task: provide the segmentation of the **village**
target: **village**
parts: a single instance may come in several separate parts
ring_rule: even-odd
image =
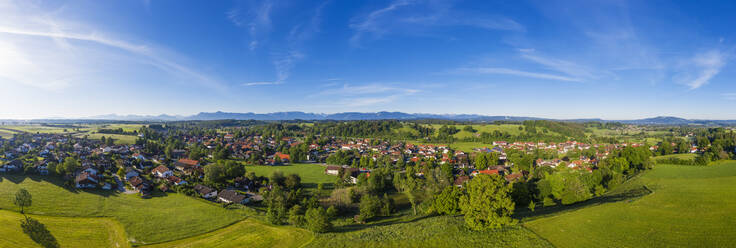
[[[116,190],[125,193],[135,193],[145,198],[150,197],[153,191],[165,192],[178,191],[218,202],[246,204],[263,200],[258,190],[267,185],[260,176],[256,178],[243,176],[234,178],[225,185],[206,185],[203,181],[204,167],[215,161],[213,155],[215,149],[225,149],[230,160],[245,161],[254,164],[277,166],[294,162],[315,163],[325,165],[325,174],[337,176],[344,175],[347,183],[356,184],[361,173],[368,176],[378,160],[387,161],[391,164],[405,164],[420,165],[431,163],[443,165],[448,164],[453,167],[454,185],[459,187],[478,174],[498,174],[510,182],[527,177],[530,169],[519,169],[507,156],[507,150],[529,154],[547,153],[546,158],[535,157],[532,166],[555,168],[561,166],[576,170],[593,171],[600,160],[606,158],[612,151],[629,146],[636,147],[646,145],[639,143],[604,144],[589,144],[572,141],[557,143],[496,141],[483,148],[474,148],[472,152],[454,150],[445,145],[417,144],[401,142],[389,142],[376,139],[341,138],[331,137],[321,144],[315,142],[307,144],[300,138],[284,137],[279,139],[257,135],[238,136],[228,133],[214,135],[184,135],[181,139],[187,148],[155,153],[146,148],[146,143],[123,145],[108,144],[102,141],[71,137],[66,135],[40,133],[19,135],[9,139],[0,139],[0,146],[4,151],[0,156],[0,173],[21,173],[48,176],[55,174],[63,177],[68,186],[83,189]],[[337,153],[350,153],[357,157],[350,163],[337,164],[328,158]],[[477,154],[494,154],[498,158],[489,164],[479,165],[476,161]],[[194,158],[188,148],[199,145],[206,148],[205,156]],[[299,155],[289,154],[289,148],[307,148]],[[692,146],[688,152],[698,152],[697,147]],[[292,156],[302,156],[298,161],[292,161]],[[649,150],[656,150],[658,145],[650,145]],[[418,171],[416,176],[423,176],[423,171]],[[67,169],[69,163],[77,165]],[[69,158],[75,162],[65,162]]]

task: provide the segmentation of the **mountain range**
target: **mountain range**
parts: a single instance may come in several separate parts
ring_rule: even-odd
[[[237,113],[216,111],[218,112],[201,112],[197,114],[188,116],[174,115],[119,115],[113,114],[107,115],[93,116],[82,119],[97,120],[145,121],[173,121],[196,120],[221,120],[225,119],[244,120],[260,120],[267,121],[290,120],[337,120],[341,121],[354,120],[378,120],[385,119],[408,120],[432,119],[479,122],[508,121],[541,120],[550,120],[580,122],[587,122],[591,121],[604,122],[619,122],[629,124],[656,125],[732,125],[736,124],[736,120],[715,120],[689,119],[667,116],[661,116],[650,118],[627,120],[605,120],[596,118],[584,119],[554,119],[533,117],[515,116],[495,116],[471,114],[435,114],[392,112],[346,112],[329,114],[300,112],[300,111],[265,113]]]
[[[661,116],[650,118],[627,120],[606,120],[598,118],[576,119],[558,119],[520,116],[496,116],[472,114],[437,114],[390,112],[347,112],[328,114],[299,112],[301,111],[265,113],[237,113],[216,111],[218,112],[201,112],[197,114],[188,116],[180,115],[121,115],[113,114],[92,116],[84,118],[53,118],[26,120],[5,119],[0,121],[7,124],[12,123],[65,123],[127,121],[134,122],[149,121],[153,122],[164,121],[217,120],[250,120],[271,121],[294,120],[315,120],[319,121],[326,120],[346,121],[351,120],[380,120],[384,119],[407,120],[415,120],[430,119],[475,122],[512,121],[537,120],[547,120],[577,122],[618,122],[626,124],[651,125],[692,125],[719,126],[736,125],[736,120],[721,120],[689,119],[667,116]]]

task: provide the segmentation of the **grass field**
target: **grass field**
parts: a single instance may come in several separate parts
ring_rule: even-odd
[[[672,154],[668,155],[660,156],[653,157],[654,160],[661,160],[673,158],[690,160],[694,160],[695,159],[697,155],[693,153],[686,153],[684,154]]]
[[[485,132],[491,133],[494,131],[499,131],[508,133],[513,135],[517,135],[524,131],[518,129],[523,125],[513,124],[502,124],[498,125],[472,125],[475,130],[476,128],[478,134]],[[460,139],[466,138],[473,137],[474,133],[463,130],[466,125],[456,125],[454,126],[462,131],[455,134],[454,137]],[[442,125],[433,125],[437,131]]]
[[[299,247],[312,240],[314,236],[311,232],[301,229],[295,228],[288,226],[277,227],[265,224],[253,219],[247,219],[230,226],[208,233],[184,239],[147,246],[142,246],[145,248],[181,248],[204,247],[232,248],[239,247]]]
[[[83,133],[81,134],[76,134],[75,137],[81,138],[85,136],[89,139],[94,139],[99,140],[103,136],[107,138],[112,137],[114,140],[115,144],[134,144],[136,140],[139,137],[132,135],[108,134],[100,133]]]
[[[8,139],[13,137],[13,135],[17,132],[6,130],[0,129],[0,137]]]
[[[313,242],[305,246],[316,248],[347,247],[461,247],[465,248],[476,247],[551,247],[551,245],[527,229],[517,226],[495,231],[474,232],[465,228],[463,218],[448,216],[420,217],[404,216],[406,217],[395,217],[363,225],[354,225],[350,224],[340,227],[340,231],[332,233],[318,234]]]
[[[77,217],[111,217],[121,223],[127,233],[128,239],[134,244],[154,243],[175,240],[205,233],[218,229],[244,219],[248,213],[243,210],[229,210],[203,200],[173,193],[166,195],[157,195],[150,199],[142,199],[134,194],[115,194],[111,195],[107,192],[98,192],[70,191],[60,186],[58,181],[49,182],[38,178],[27,178],[23,176],[9,175],[2,175],[0,185],[0,209],[17,210],[12,202],[12,195],[21,187],[26,188],[33,196],[33,205],[26,211],[32,214],[52,216]]]
[[[72,128],[60,126],[47,126],[36,124],[31,125],[10,125],[0,126],[0,137],[9,138],[15,133],[22,132],[56,134],[67,133],[74,134],[74,136],[80,138],[86,136],[90,139],[99,139],[103,136],[108,137],[113,137],[116,144],[133,144],[137,138],[137,136],[131,135],[107,134],[95,133],[101,129],[116,129],[121,128],[127,132],[131,132],[135,130],[139,130],[144,125],[140,124],[105,124],[81,125],[81,127],[76,130]]]
[[[89,125],[90,129],[93,131],[97,131],[100,129],[117,129],[121,128],[126,132],[131,132],[139,130],[142,126],[145,126],[142,124],[121,124],[115,123],[117,124],[101,124]]]
[[[530,221],[524,224],[556,246],[561,247],[732,247],[736,231],[736,161],[730,161],[708,166],[697,166],[657,165],[656,168],[616,189],[621,191],[627,188],[645,186],[654,192],[640,198],[601,204]]]
[[[274,171],[281,171],[284,175],[288,175],[294,173],[298,174],[301,178],[302,185],[309,190],[313,190],[317,188],[317,183],[323,183],[327,189],[336,181],[336,177],[332,175],[328,175],[324,173],[325,167],[319,164],[312,164],[292,163],[292,164],[280,166],[246,166],[246,171],[250,172],[251,171],[256,173],[256,175],[269,177]]]
[[[413,144],[417,145],[422,144],[428,145],[443,146],[447,146],[455,150],[460,150],[466,152],[473,152],[473,149],[478,148],[490,148],[495,147],[491,144],[487,144],[479,142],[455,142],[451,144],[441,143],[428,142],[418,141],[409,141],[407,142]]]
[[[29,215],[44,225],[61,247],[131,247],[125,237],[125,233],[122,226],[112,218],[78,218],[41,216]],[[0,247],[41,247],[22,231],[20,226],[20,222],[24,217],[20,213],[10,211],[0,210]]]

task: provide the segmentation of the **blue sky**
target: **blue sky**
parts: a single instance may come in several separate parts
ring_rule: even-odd
[[[83,117],[104,114],[190,114],[215,111],[248,112],[304,111],[317,113],[395,111],[415,113],[461,113],[568,118],[628,119],[668,115],[690,118],[736,119],[736,92],[734,64],[736,5],[733,1],[415,1],[176,1],[172,0],[118,1],[6,1],[0,3],[0,118]]]

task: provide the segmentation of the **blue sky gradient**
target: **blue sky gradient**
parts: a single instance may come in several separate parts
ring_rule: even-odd
[[[159,0],[131,1],[8,1],[0,1],[0,118],[84,117],[105,114],[170,114],[187,115],[205,111],[252,112],[302,111],[315,113],[397,111],[416,113],[460,113],[567,118],[631,119],[665,115],[706,119],[736,119],[736,86],[733,82],[734,32],[736,3],[732,1],[423,1],[189,1]]]

